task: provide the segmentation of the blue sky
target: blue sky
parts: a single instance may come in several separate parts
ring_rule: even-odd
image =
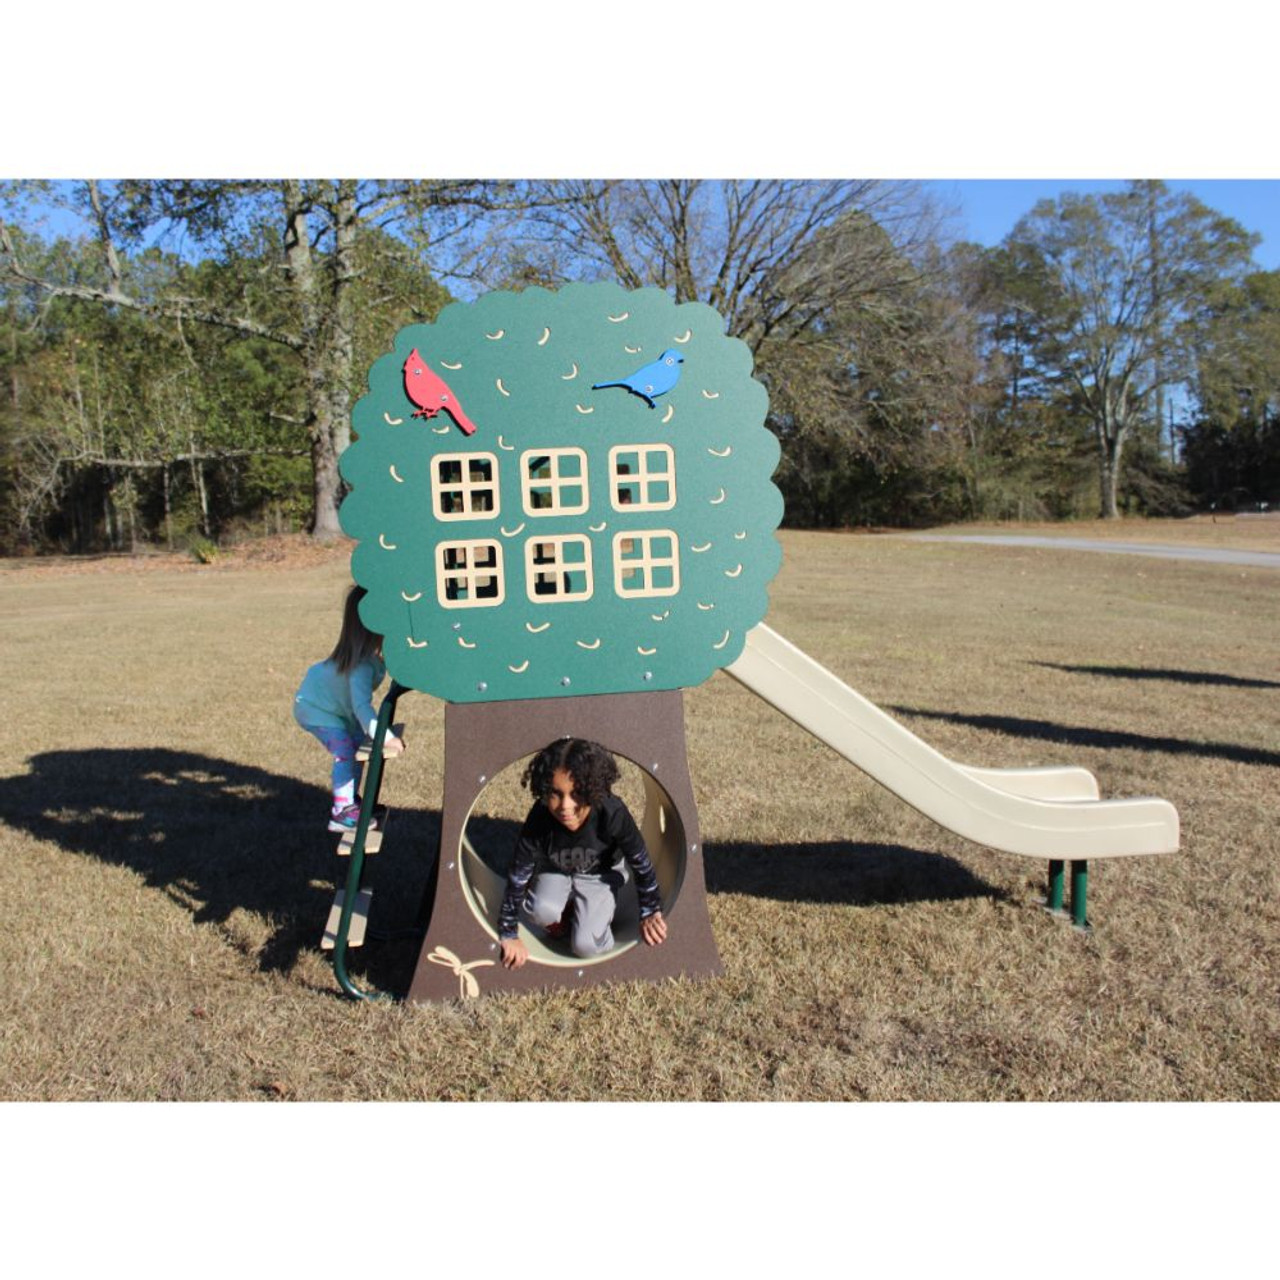
[[[945,178],[919,180],[948,212],[948,228],[955,237],[988,245],[1000,243],[1014,228],[1014,224],[1040,200],[1049,200],[1067,191],[1091,195],[1124,189],[1124,179],[1040,178]],[[1169,179],[1170,189],[1190,192],[1205,204],[1262,237],[1253,258],[1264,271],[1280,270],[1280,179]],[[45,227],[46,233],[64,233],[74,228],[74,219],[54,214]]]
[[[925,183],[940,200],[957,211],[954,227],[957,236],[988,246],[998,243],[1038,200],[1055,197],[1066,191],[1094,194],[1123,189],[1125,183],[1120,180],[1038,179],[950,179]],[[1248,230],[1264,236],[1254,255],[1259,267],[1268,270],[1280,269],[1280,180],[1219,180],[1169,180],[1170,189],[1189,192],[1213,209],[1236,220]]]
[[[1068,191],[1092,195],[1124,188],[1124,179],[958,179],[922,180],[924,185],[951,214],[949,228],[957,239],[969,239],[988,247],[999,243],[1036,202]],[[1264,270],[1280,270],[1280,179],[1168,180],[1171,189],[1190,192],[1213,209],[1238,221],[1248,230],[1264,237],[1255,251],[1255,262]],[[75,224],[68,218],[53,216],[45,232],[66,232]]]

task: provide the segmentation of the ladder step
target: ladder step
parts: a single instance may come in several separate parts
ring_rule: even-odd
[[[379,806],[376,812],[378,827],[373,827],[366,833],[365,854],[370,855],[377,853],[381,847],[383,834],[390,813],[384,806]],[[355,830],[345,832],[341,835],[336,851],[339,856],[349,856],[354,846]]]
[[[349,928],[347,946],[356,947],[363,945],[372,895],[372,888],[364,888],[358,892]],[[321,950],[331,950],[335,948],[344,900],[344,890],[338,890],[332,906],[321,943]]]
[[[371,738],[366,738],[357,749],[356,760],[362,762],[367,762],[371,754],[373,744]],[[398,738],[403,739],[405,725],[401,723],[391,725],[391,733]],[[395,756],[383,756],[384,761],[397,758]]]

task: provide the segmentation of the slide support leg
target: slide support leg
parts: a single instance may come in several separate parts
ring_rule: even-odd
[[[1063,911],[1064,895],[1064,860],[1050,860],[1049,864],[1048,885],[1046,904],[1048,910],[1055,912]]]
[[[1088,864],[1086,860],[1072,861],[1071,911],[1073,923],[1078,927],[1083,928],[1087,927],[1087,892]]]

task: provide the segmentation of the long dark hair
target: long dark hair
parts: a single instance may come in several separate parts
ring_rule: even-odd
[[[339,674],[346,674],[366,660],[381,655],[382,637],[366,629],[359,615],[359,604],[367,593],[366,588],[354,584],[348,591],[344,605],[342,627],[337,643],[328,658],[335,663]]]
[[[522,774],[521,783],[529,789],[536,799],[545,801],[551,790],[554,773],[562,769],[573,779],[575,800],[593,808],[610,795],[612,787],[619,777],[618,767],[612,755],[601,745],[589,740],[566,738],[550,743],[532,759]]]

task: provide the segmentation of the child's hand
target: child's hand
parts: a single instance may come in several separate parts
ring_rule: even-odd
[[[660,946],[667,936],[667,927],[660,911],[652,914],[642,919],[640,928],[642,937],[648,946]]]
[[[502,963],[504,967],[517,969],[523,966],[528,958],[528,950],[523,942],[517,939],[501,939],[502,957]]]
[[[384,740],[383,754],[387,757],[394,757],[403,754],[406,748],[403,740],[389,733]]]

